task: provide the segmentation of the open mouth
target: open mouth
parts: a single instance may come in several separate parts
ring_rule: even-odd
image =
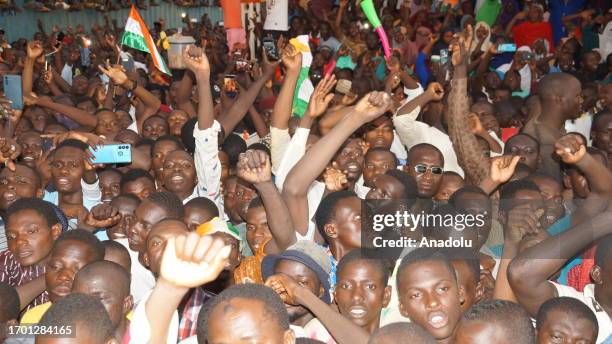
[[[348,164],[347,163],[346,170],[349,172],[359,172],[361,169],[361,165],[355,162],[352,162]]]
[[[66,185],[70,184],[70,180],[69,179],[64,177],[61,177],[57,179],[57,184],[60,185]]]
[[[361,306],[353,306],[349,308],[349,314],[354,318],[361,318],[367,315],[367,310],[365,307]]]
[[[12,202],[16,200],[17,196],[15,192],[11,191],[6,191],[2,196],[3,199],[8,202]]]
[[[30,162],[35,160],[35,157],[31,156],[23,156],[22,160],[25,162]]]
[[[184,177],[181,175],[176,175],[172,176],[170,180],[173,182],[178,183],[179,183],[183,181],[184,181]]]
[[[447,325],[448,323],[448,318],[445,313],[439,312],[433,312],[428,315],[428,316],[427,320],[430,325],[431,326],[438,329],[443,327]]]

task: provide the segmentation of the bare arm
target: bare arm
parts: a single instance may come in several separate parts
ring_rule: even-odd
[[[271,126],[278,129],[288,129],[288,122],[291,115],[294,92],[299,76],[301,65],[301,54],[293,46],[287,46],[282,53],[282,62],[286,69],[286,74],[279,94],[274,106],[271,118]]]
[[[34,279],[29,282],[16,287],[16,290],[19,296],[20,308],[22,310],[33,300],[45,291],[46,286],[45,282],[44,275],[43,275]]]
[[[95,128],[98,122],[96,116],[88,112],[75,107],[53,102],[50,98],[46,97],[40,97],[36,103],[38,105],[58,112],[63,114],[76,122],[81,125],[87,127]]]
[[[467,39],[462,39],[454,50],[452,58],[452,62],[455,68],[453,78],[451,81],[451,92],[449,95],[449,112],[447,121],[448,125],[448,133],[457,154],[458,161],[465,172],[466,180],[471,183],[477,185],[488,175],[489,169],[489,163],[483,158],[483,151],[479,145],[475,135],[470,134],[471,128],[467,116],[469,109],[467,87],[467,66],[469,59],[469,53],[470,41],[472,34],[471,26],[468,26],[468,30],[464,35]]]
[[[361,99],[357,105],[353,107],[353,112],[342,119],[328,134],[323,137],[312,147],[306,153],[290,172],[283,186],[283,196],[291,213],[297,231],[301,232],[307,230],[308,222],[307,191],[310,186],[323,171],[331,160],[338,149],[350,135],[362,125],[380,116],[390,108],[391,100],[388,94],[380,92],[372,92]]]
[[[254,106],[249,107],[249,116],[254,126],[259,137],[262,138],[269,134],[270,130],[269,129],[266,125],[264,120],[261,114],[256,110]]]
[[[247,112],[249,108],[253,103],[267,80],[273,76],[275,68],[277,64],[273,64],[265,68],[263,75],[254,82],[253,83],[244,94],[240,95],[236,102],[229,108],[226,114],[218,119],[226,135],[230,134],[238,123],[239,123]]]

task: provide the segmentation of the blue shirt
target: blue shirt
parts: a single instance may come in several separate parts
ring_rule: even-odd
[[[553,41],[556,47],[562,38],[568,35],[565,25],[563,25],[562,18],[579,12],[585,8],[586,0],[549,0],[549,8],[550,16],[549,21],[552,27],[553,35]]]

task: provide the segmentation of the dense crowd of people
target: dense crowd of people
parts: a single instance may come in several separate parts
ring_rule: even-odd
[[[612,13],[609,2],[578,0],[488,0],[449,2],[423,0],[374,2],[392,49],[389,57],[356,2],[312,0],[289,3],[290,30],[269,32],[259,26],[241,38],[208,20],[184,21],[184,28],[166,28],[163,19],[149,25],[157,48],[173,68],[171,76],[157,69],[152,55],[120,45],[123,27],[109,22],[67,30],[59,25],[10,42],[1,34],[0,74],[5,78],[0,105],[0,341],[7,343],[324,343],[328,344],[387,343],[612,343]],[[129,162],[100,163],[99,152],[112,146],[130,150]],[[172,55],[168,38],[177,31],[196,40],[178,55]],[[22,99],[13,99],[16,89],[5,77],[18,74]],[[256,39],[249,49],[246,38]]]

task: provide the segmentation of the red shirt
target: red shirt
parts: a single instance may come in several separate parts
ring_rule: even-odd
[[[517,47],[526,46],[530,46],[537,40],[542,38],[547,40],[552,51],[553,44],[552,27],[549,22],[542,22],[534,23],[527,21],[513,27],[512,32],[514,41]]]

